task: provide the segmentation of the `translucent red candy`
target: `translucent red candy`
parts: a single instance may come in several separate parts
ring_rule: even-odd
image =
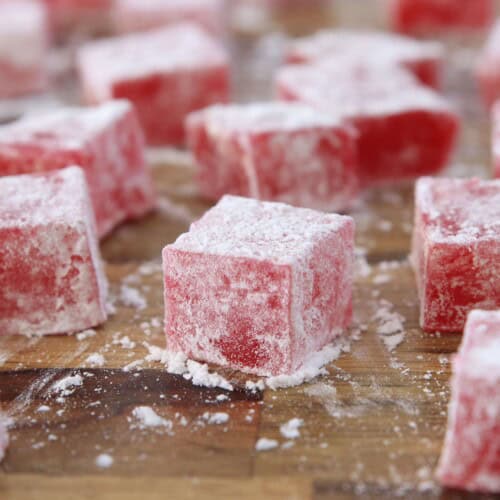
[[[261,375],[289,374],[300,367],[308,356],[324,346],[350,325],[352,314],[352,274],[354,239],[354,224],[351,218],[292,207],[287,205],[225,195],[217,205],[209,211],[173,244],[166,247],[163,252],[165,287],[165,318],[168,351],[184,353],[190,357]]]
[[[71,165],[80,165],[85,171],[96,216],[99,237],[106,235],[118,224],[126,219],[139,217],[154,208],[155,198],[151,176],[144,159],[144,139],[135,114],[127,101],[115,101],[95,108],[66,108],[38,116],[26,118],[7,126],[0,127],[0,176],[53,170]]]
[[[390,8],[390,21],[393,28],[400,32],[421,34],[430,31],[436,31],[466,29],[480,29],[488,26],[494,20],[494,7],[493,0],[389,0]]]
[[[102,269],[95,231],[95,223],[84,174],[80,168],[73,167],[45,174],[0,177],[0,334],[5,335],[19,334],[34,335],[69,333],[93,327],[105,321],[106,280]]]
[[[45,9],[35,1],[25,0],[6,0],[0,2],[0,99],[38,92],[44,90],[48,83],[47,65],[48,61],[48,21]]]
[[[371,65],[337,61],[339,64],[303,65],[286,66],[279,71],[276,78],[277,94],[283,100],[303,102],[331,115],[345,119],[354,126],[358,134],[357,140],[360,178],[362,185],[384,184],[439,172],[447,163],[453,148],[459,127],[459,119],[447,103],[440,95],[428,88],[418,84],[408,72],[395,66]]]
[[[113,7],[113,23],[116,30],[121,33],[143,31],[177,23],[185,20],[196,24],[214,35],[221,35],[224,30],[224,10],[223,0],[115,0]]]
[[[416,78],[426,85],[436,88],[440,87],[441,73],[444,55],[444,50],[442,45],[436,42],[420,41],[398,35],[379,32],[365,32],[341,29],[320,31],[310,36],[294,40],[289,45],[286,58],[289,63],[307,63],[330,62],[334,64],[347,59],[362,66],[366,64],[398,65],[413,73]]]
[[[420,322],[423,329],[429,331],[462,332],[468,312],[474,309],[494,309],[500,306],[500,180],[484,181],[477,179],[442,179],[424,178],[417,182],[415,200],[416,206],[412,258],[415,269],[420,299]]]
[[[268,102],[248,105],[216,106],[192,114],[187,121],[188,142],[198,163],[198,181],[201,193],[207,198],[217,200],[224,194],[234,194],[269,201],[281,201],[289,204],[328,211],[344,210],[355,202],[358,190],[356,145],[355,134],[351,126],[334,117],[320,113],[313,108],[295,103]]]
[[[87,43],[79,53],[79,69],[85,98],[88,103],[97,103],[116,98],[128,99],[133,103],[149,143],[155,145],[181,144],[185,141],[184,120],[188,114],[212,104],[227,102],[229,98],[229,72],[226,52],[219,44],[197,26],[189,24],[179,24],[167,28]]]
[[[453,363],[452,393],[448,419],[448,428],[443,451],[437,472],[438,478],[443,485],[448,487],[490,493],[500,493],[500,393],[498,389],[500,382],[500,311],[477,311],[470,312],[465,329],[462,345]]]

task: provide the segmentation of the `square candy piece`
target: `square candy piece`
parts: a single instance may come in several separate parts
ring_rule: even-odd
[[[198,163],[198,180],[201,193],[208,199],[217,200],[224,194],[235,194],[268,201],[279,201],[299,206],[327,211],[335,211],[347,209],[356,199],[358,189],[356,144],[355,133],[351,126],[327,114],[323,114],[310,107],[297,103],[268,102],[248,105],[216,106],[191,114],[187,122],[188,142]]]
[[[464,30],[468,31],[481,29],[487,27],[494,20],[494,9],[493,0],[388,0],[389,6],[390,23],[394,30],[405,33],[424,34],[431,32],[435,32]]]
[[[193,358],[264,376],[291,373],[298,369],[309,355],[322,348],[350,325],[352,317],[352,297],[354,226],[352,218],[291,207],[287,205],[225,195],[216,207],[210,210],[173,244],[166,247],[163,252],[165,283],[165,315],[168,351],[182,352]]]
[[[417,182],[415,199],[416,203],[412,258],[415,269],[420,299],[420,324],[425,331],[462,332],[468,312],[475,308],[486,309],[500,308],[500,180],[484,181],[477,179],[443,179],[423,178]]]
[[[113,23],[116,31],[120,33],[143,31],[186,21],[196,24],[213,35],[220,36],[224,30],[224,11],[223,0],[116,0],[113,7]]]
[[[105,321],[106,280],[102,268],[96,236],[94,216],[88,195],[84,173],[80,168],[73,167],[47,174],[0,177],[0,293],[0,335],[20,334],[39,335],[69,333],[91,328]]]
[[[494,106],[492,120],[493,118],[492,137],[492,151],[494,174],[494,178],[500,178],[500,102]]]
[[[48,22],[46,12],[43,6],[34,1],[24,0],[10,1],[0,1],[0,99],[13,97],[42,91],[47,87],[48,81],[47,65],[48,61]]]
[[[476,310],[470,313],[465,329],[463,343],[453,363],[452,391],[448,419],[448,427],[443,451],[437,473],[439,481],[446,487],[491,493],[500,493],[500,326],[500,311],[490,312]]]
[[[385,65],[399,65],[410,71],[424,84],[436,88],[440,87],[440,78],[444,55],[444,50],[441,44],[434,42],[424,42],[401,36],[379,32],[367,32],[344,30],[325,30],[308,37],[297,39],[290,43],[287,53],[287,61],[292,64],[299,63],[315,63],[325,61],[335,64],[337,60],[341,61],[347,59],[354,61],[360,65],[379,63]]]
[[[438,172],[446,166],[454,145],[459,127],[459,120],[446,101],[434,91],[417,83],[410,73],[395,66],[385,67],[377,64],[372,66],[353,64],[343,60],[342,64],[295,65],[287,66],[278,71],[276,82],[278,96],[283,100],[302,102],[350,122],[358,132],[359,175],[363,186],[392,183]]]
[[[125,101],[115,101],[95,108],[67,108],[36,116],[26,118],[7,126],[0,127],[0,176],[53,170],[76,164],[81,166],[85,171],[96,216],[99,237],[103,237],[124,220],[142,216],[155,206],[155,197],[151,176],[144,159],[144,138],[135,114],[130,104]]]
[[[187,114],[212,104],[228,102],[229,96],[229,72],[227,55],[222,47],[199,28],[190,24],[180,24],[169,28],[89,43],[79,52],[79,66],[82,84],[87,102],[95,103],[117,98],[128,98],[135,107],[149,143],[153,145],[175,145],[184,143],[184,121]]]
[[[479,56],[476,71],[477,80],[483,100],[487,107],[491,107],[500,97],[500,22],[497,22],[493,28],[487,41]]]

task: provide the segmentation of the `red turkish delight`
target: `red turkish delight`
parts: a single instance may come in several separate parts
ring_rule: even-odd
[[[268,102],[246,105],[214,106],[190,115],[187,121],[188,142],[198,164],[198,182],[202,195],[209,199],[217,200],[224,194],[234,194],[269,201],[279,201],[295,205],[327,211],[336,211],[348,208],[355,201],[358,189],[356,144],[355,135],[352,127],[329,115],[324,115],[313,108],[297,103]]]
[[[127,101],[114,101],[95,108],[68,108],[55,111],[39,116],[28,117],[12,124],[0,127],[0,176],[52,170],[75,164],[79,165],[85,170],[96,215],[99,236],[103,237],[124,220],[142,216],[155,206],[155,198],[152,179],[144,159],[144,139],[133,109]]]
[[[189,357],[260,375],[288,374],[298,369],[309,355],[319,350],[349,326],[352,316],[352,272],[354,240],[354,223],[350,217],[323,213],[278,203],[262,202],[247,198],[226,196],[173,244],[163,250],[165,285],[165,319],[168,351],[185,353]]]
[[[409,72],[394,66],[384,67],[377,64],[372,66],[352,64],[345,62],[341,64],[293,65],[282,68],[278,73],[276,80],[278,97],[283,100],[303,102],[338,117],[342,117],[356,128],[358,136],[359,175],[363,186],[393,182],[439,172],[447,163],[453,148],[460,121],[448,104],[440,95],[428,88],[418,84]]]
[[[475,30],[487,27],[494,20],[494,8],[492,0],[389,0],[389,7],[390,23],[394,29],[401,32],[422,34],[431,31]]]
[[[441,72],[443,63],[444,51],[441,43],[418,41],[407,37],[379,32],[366,32],[346,30],[324,30],[310,36],[292,41],[287,52],[287,61],[292,64],[301,63],[335,62],[347,59],[354,61],[359,65],[379,63],[385,66],[393,64],[399,65],[413,73],[423,84],[436,88],[440,87]]]
[[[95,230],[95,221],[87,190],[84,173],[80,168],[73,167],[45,174],[0,177],[0,295],[0,334],[7,335],[19,334],[38,335],[69,333],[91,328],[105,321],[106,280],[103,273]]]
[[[495,309],[500,307],[500,180],[484,181],[477,179],[443,179],[423,178],[418,181],[415,195],[416,209],[413,242],[412,260],[415,269],[420,301],[420,322],[423,329],[429,331],[462,332],[468,312],[474,309]]]
[[[493,112],[493,123],[492,146],[492,154],[494,166],[494,178],[500,178],[500,102],[495,105]]]
[[[84,94],[88,103],[97,103],[116,98],[129,99],[135,107],[149,143],[155,145],[176,145],[184,142],[184,120],[188,114],[212,104],[228,102],[229,96],[229,73],[227,56],[223,48],[198,27],[190,24],[180,24],[168,28],[89,43],[80,50],[79,65]]]
[[[484,101],[487,106],[491,107],[496,100],[500,99],[500,21],[494,27],[484,47],[479,56],[476,72],[478,84]]]
[[[500,493],[500,393],[499,389],[500,379],[500,311],[477,311],[470,312],[466,325],[462,345],[453,363],[452,392],[448,418],[448,427],[443,451],[437,473],[438,478],[443,485],[448,487],[488,493]]]
[[[224,17],[223,2],[218,0],[116,0],[113,7],[113,21],[116,31],[123,33],[142,31],[148,30],[185,21],[195,23],[213,35],[221,35],[224,30]]]
[[[48,81],[47,65],[49,40],[46,10],[39,4],[33,1],[16,0],[18,1],[6,1],[0,2],[0,99],[13,97],[42,91],[47,87]]]

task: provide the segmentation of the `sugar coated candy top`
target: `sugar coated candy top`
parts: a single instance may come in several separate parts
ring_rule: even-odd
[[[320,63],[313,65],[288,65],[278,71],[276,82],[279,88],[292,92],[300,100],[343,117],[368,116],[381,116],[391,113],[405,112],[410,109],[449,111],[451,107],[439,94],[419,84],[409,72],[399,67],[375,64],[359,64],[344,57],[334,63]]]
[[[30,65],[38,63],[45,47],[40,43],[39,36],[45,37],[45,31],[47,28],[47,15],[43,5],[36,1],[24,0],[9,0],[7,1],[0,1],[0,59],[6,58],[15,60],[16,64],[20,64]],[[33,43],[36,39],[37,43]]]
[[[430,238],[435,241],[462,244],[472,244],[480,240],[491,240],[500,242],[500,180],[460,179],[423,178],[418,181],[416,189],[416,198],[425,221],[430,230]]]
[[[16,228],[52,224],[56,222],[72,226],[86,223],[82,219],[82,214],[91,211],[89,198],[83,187],[85,183],[85,176],[82,169],[76,166],[43,174],[0,177],[0,228]]]
[[[267,132],[289,130],[291,131],[314,127],[334,127],[340,125],[340,120],[329,114],[324,114],[309,106],[298,103],[291,103],[277,102],[254,103],[246,105],[215,105],[194,114],[204,118],[207,127],[213,136],[227,131],[252,132]]]
[[[195,25],[190,23],[180,23],[173,26],[143,33],[133,34],[89,43],[82,48],[79,55],[81,64],[88,65],[93,68],[95,78],[104,86],[111,85],[115,82],[148,76],[164,72],[169,72],[224,65],[227,61],[227,57],[224,51],[216,41]]]
[[[291,60],[298,59],[311,62],[326,59],[332,56],[346,56],[350,58],[363,60],[373,57],[376,61],[381,63],[410,62],[425,59],[438,59],[443,57],[444,51],[441,44],[434,42],[424,42],[398,35],[379,32],[361,32],[350,30],[322,30],[311,36],[293,41],[289,48],[288,55]]]
[[[116,120],[131,110],[131,104],[124,100],[115,100],[96,107],[70,107],[57,110],[38,115],[28,116],[10,125],[0,126],[0,149],[5,145],[13,144],[34,143],[47,147],[72,148],[80,148]]]
[[[270,260],[277,264],[290,264],[303,257],[317,240],[338,230],[347,222],[353,220],[349,217],[324,213],[312,210],[292,207],[284,204],[271,202],[262,202],[247,198],[225,195],[218,204],[192,225],[189,232],[181,235],[173,245],[176,250],[205,253],[213,255],[250,258],[258,260]]]
[[[223,5],[222,4],[221,0],[120,0],[120,3],[125,5],[130,9],[138,8],[141,11],[149,10],[153,12],[160,12],[166,8],[172,9],[172,10],[176,9],[180,11],[194,10],[208,7],[212,7],[216,8]]]

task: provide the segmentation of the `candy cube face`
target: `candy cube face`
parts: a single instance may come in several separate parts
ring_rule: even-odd
[[[75,332],[95,326],[105,321],[106,280],[102,269],[95,231],[95,223],[84,174],[80,168],[73,167],[46,174],[14,176],[0,178],[0,291],[0,335],[43,335]]]
[[[328,115],[323,115],[311,107],[302,104],[272,102],[238,106],[215,106],[193,114],[187,120],[188,143],[198,163],[198,182],[202,196],[217,201],[223,194],[234,194],[269,201],[279,201],[293,205],[327,211],[345,210],[356,200],[358,190],[356,142],[352,127]]]
[[[496,100],[500,99],[500,22],[497,22],[493,28],[491,33],[486,43],[479,56],[476,71],[477,82],[484,102],[487,107],[492,107]]]
[[[301,366],[308,355],[315,352],[341,333],[352,321],[352,277],[354,226],[351,218],[291,207],[283,204],[264,202],[226,195],[222,200],[173,244],[166,247],[163,253],[165,284],[165,312],[167,347],[170,351],[183,352],[193,358],[260,375],[273,375],[291,373]]]
[[[223,0],[147,0],[116,0],[113,6],[113,22],[115,29],[118,33],[128,33],[149,30],[186,21],[197,25],[211,34],[218,36],[222,34],[224,30],[223,18],[224,14]]]
[[[500,381],[500,311],[477,311],[470,312],[465,329],[463,343],[453,365],[452,392],[448,418],[448,427],[443,451],[437,473],[438,479],[446,487],[489,493],[500,493],[500,393],[498,389]]]
[[[408,33],[423,34],[430,31],[478,30],[487,27],[494,20],[494,6],[492,0],[389,0],[390,23],[396,31]]]
[[[149,143],[155,145],[177,145],[185,142],[184,121],[189,113],[213,104],[227,102],[229,97],[229,73],[226,52],[204,32],[192,24],[180,24],[173,27],[91,43],[82,48],[79,55],[79,67],[84,94],[88,103],[97,103],[116,98],[125,98],[133,103]]]
[[[346,30],[323,30],[311,36],[295,40],[290,43],[286,57],[290,64],[305,63],[312,64],[320,62],[328,62],[332,64],[341,64],[346,59],[354,61],[361,66],[365,65],[381,64],[385,66],[392,65],[398,65],[411,72],[422,83],[431,87],[439,88],[440,84],[444,53],[442,45],[438,43],[418,41],[406,37],[378,32],[366,32]],[[376,54],[375,59],[372,54]]]
[[[25,0],[7,1],[0,2],[0,99],[15,97],[26,94],[39,92],[46,89],[48,82],[48,76],[46,67],[48,55],[48,25],[46,12],[43,6],[33,1]]]
[[[454,145],[459,127],[459,119],[444,99],[432,90],[418,84],[409,73],[396,67],[369,66],[343,62],[342,64],[300,65],[283,67],[277,74],[276,83],[278,97],[283,100],[303,102],[331,115],[342,118],[353,125],[357,131],[359,174],[362,186],[392,183],[438,172],[446,166]]]
[[[85,171],[96,216],[99,237],[105,236],[118,224],[125,220],[142,216],[155,206],[155,198],[152,179],[144,159],[144,138],[135,114],[130,104],[125,101],[115,101],[95,108],[67,108],[44,115],[21,120],[11,125],[0,127],[0,176],[54,170],[74,164],[80,165]]]
[[[475,308],[495,309],[500,307],[500,211],[500,180],[492,181],[424,178],[418,181],[416,189],[416,206],[412,258],[415,269],[420,299],[420,324],[425,331],[462,332],[468,312]]]

